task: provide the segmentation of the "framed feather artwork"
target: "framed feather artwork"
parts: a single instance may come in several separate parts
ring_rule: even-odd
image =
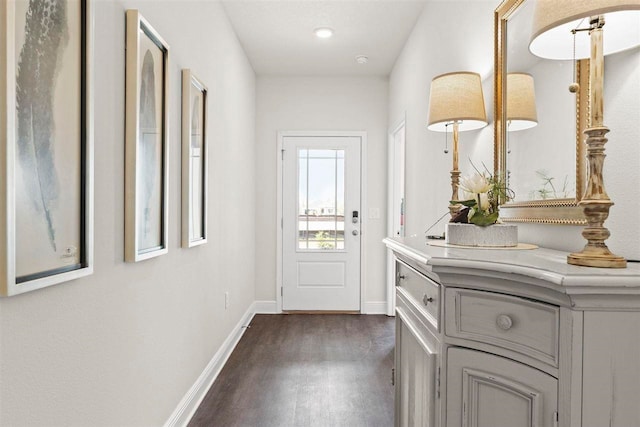
[[[182,234],[182,247],[187,248],[207,243],[207,176],[208,169],[207,120],[207,111],[208,91],[205,85],[188,69],[182,69]]]
[[[8,0],[0,3],[0,296],[11,296],[85,276],[93,273],[93,119],[92,90],[92,16],[90,0]]]
[[[169,46],[137,10],[126,10],[126,71],[125,166],[125,262],[136,262],[168,253],[168,136]]]

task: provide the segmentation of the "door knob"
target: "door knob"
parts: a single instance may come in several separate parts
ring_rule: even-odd
[[[352,233],[352,235],[357,236],[359,234],[358,230],[353,230]]]

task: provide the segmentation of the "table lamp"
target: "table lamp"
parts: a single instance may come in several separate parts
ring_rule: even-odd
[[[437,76],[432,79],[429,101],[429,118],[427,128],[432,131],[447,132],[449,125],[453,130],[453,166],[451,172],[452,200],[459,200],[458,192],[460,173],[458,164],[459,154],[458,149],[459,131],[463,131],[479,129],[487,125],[485,106],[480,75],[472,72],[455,72]],[[460,205],[450,205],[449,209],[452,218],[460,209]]]
[[[626,267],[626,259],[611,253],[604,242],[611,234],[603,225],[608,217],[610,208],[613,204],[606,193],[603,180],[604,146],[607,141],[606,134],[610,131],[603,124],[604,55],[618,52],[640,45],[640,0],[538,0],[535,9],[531,40],[529,48],[532,53],[540,57],[552,59],[574,59],[590,58],[590,75],[589,86],[590,108],[590,120],[585,132],[586,136],[588,169],[587,184],[583,198],[579,203],[587,219],[587,225],[582,234],[588,242],[582,251],[568,255],[567,260],[569,264],[592,267],[621,268]],[[582,31],[588,31],[590,38],[580,36]]]

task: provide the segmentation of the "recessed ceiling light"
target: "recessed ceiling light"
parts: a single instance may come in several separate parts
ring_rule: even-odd
[[[332,37],[334,33],[334,30],[328,27],[322,27],[314,29],[314,33],[318,38],[322,38],[324,39]]]
[[[365,55],[359,55],[355,56],[355,59],[358,64],[366,64],[368,61],[368,57]]]

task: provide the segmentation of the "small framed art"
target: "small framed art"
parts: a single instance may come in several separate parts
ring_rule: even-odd
[[[0,296],[11,296],[85,276],[93,273],[93,152],[92,55],[92,13],[89,0],[73,0],[54,2],[25,0],[21,1],[3,1],[0,6],[0,279]]]
[[[187,69],[182,69],[182,247],[187,248],[207,243],[207,173],[208,169],[207,118],[207,111],[208,91],[205,85]]]
[[[126,70],[125,167],[125,262],[136,262],[164,254],[168,252],[168,134],[169,46],[137,10],[126,10]]]

